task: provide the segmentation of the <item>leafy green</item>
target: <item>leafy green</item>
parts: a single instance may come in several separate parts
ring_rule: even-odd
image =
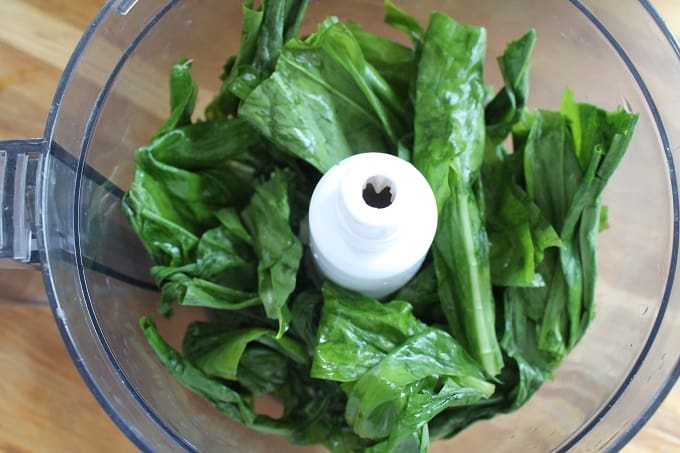
[[[569,308],[570,322],[570,347],[573,347],[583,334],[593,317],[595,284],[597,273],[597,236],[601,228],[601,220],[604,215],[606,225],[606,214],[603,210],[601,198],[607,183],[620,163],[631,140],[638,118],[638,114],[631,114],[621,109],[614,112],[607,112],[593,105],[575,102],[572,93],[567,90],[563,99],[561,110],[566,117],[574,140],[575,151],[582,169],[586,174],[574,195],[560,234],[565,240],[573,235],[572,246],[572,254],[579,254],[583,271],[582,276],[583,293],[572,291]],[[566,250],[562,252],[561,258],[563,269],[570,269]],[[577,297],[582,294],[582,301]]]
[[[506,138],[511,129],[519,120],[524,112],[528,96],[529,86],[530,60],[535,42],[535,31],[531,30],[517,40],[510,42],[502,56],[498,58],[498,63],[505,85],[488,104],[485,109],[485,118],[487,139],[491,146],[495,146]]]
[[[418,318],[427,322],[434,323],[444,318],[439,301],[437,277],[435,271],[433,260],[426,260],[419,272],[403,287],[398,291],[394,298],[398,300],[408,301],[413,307],[413,312]]]
[[[505,316],[505,331],[502,341],[503,351],[516,361],[518,369],[518,385],[514,391],[510,409],[517,409],[530,398],[551,375],[553,370],[558,364],[552,356],[541,351],[538,347],[538,340],[537,335],[539,326],[536,319],[531,316],[527,307],[522,305],[524,301],[520,299],[521,290],[516,291],[506,290],[503,308]]]
[[[414,50],[417,55],[419,54],[425,37],[425,31],[421,25],[417,20],[400,9],[390,0],[385,0],[385,22],[402,31],[408,34],[412,41],[415,48]]]
[[[302,247],[299,240],[291,230],[289,222],[290,209],[288,193],[290,180],[283,171],[276,171],[270,180],[258,186],[250,203],[243,212],[243,218],[253,237],[254,248],[258,258],[258,292],[266,311],[268,317],[279,320],[279,338],[287,330],[290,320],[290,311],[287,305],[288,298],[295,288],[297,271],[302,257]]]
[[[484,374],[456,341],[443,330],[428,328],[422,332],[412,336],[359,378],[349,394],[346,412],[348,421],[360,436],[375,439],[400,435],[394,429],[401,417],[409,417],[401,423],[408,427],[420,427],[440,411],[459,400],[465,405],[491,395],[495,386],[484,380]]]
[[[255,292],[257,277],[257,264],[255,254],[252,248],[252,239],[235,211],[229,207],[215,213],[221,225],[204,233],[193,250],[193,256],[184,260],[185,265],[157,265],[152,268],[152,275],[158,286],[162,288],[160,311],[165,314],[169,314],[174,301],[186,306],[200,306],[210,308],[228,310],[236,310],[260,304],[260,299]]]
[[[376,69],[365,60],[360,46],[349,28],[336,20],[329,19],[319,26],[319,31],[303,41],[292,40],[285,46],[272,76],[257,87],[248,97],[239,110],[239,116],[249,121],[256,130],[283,150],[303,159],[323,173],[343,159],[359,152],[395,150],[395,143],[405,134],[402,119],[406,113],[400,99]]]
[[[237,200],[248,194],[251,189],[247,183],[243,186],[233,187],[234,179],[240,177],[241,168],[233,168],[228,164],[206,170],[191,172],[166,164],[155,157],[155,148],[143,148],[138,149],[136,160],[137,168],[147,173],[140,178],[140,192],[147,189],[149,197],[158,200],[158,205],[163,202],[168,204],[164,218],[174,221],[195,233],[199,232],[204,228],[216,224],[215,212],[225,206],[233,205]],[[148,209],[150,205],[149,200],[144,200],[144,208]],[[247,176],[243,175],[242,179],[249,183]],[[165,206],[159,206],[158,209],[165,209]],[[166,197],[167,201],[162,198]]]
[[[375,451],[390,451],[405,441],[413,442],[413,433],[418,433],[438,412],[454,404],[467,404],[489,396],[495,387],[486,381],[484,374],[456,341],[444,331],[430,327],[415,318],[408,303],[396,300],[386,304],[327,283],[323,286],[324,304],[319,325],[318,340],[311,372],[313,377],[349,383],[346,418],[359,436],[382,441],[374,447]]]
[[[235,115],[239,103],[247,97],[251,91],[272,73],[285,43],[297,34],[309,0],[263,0],[259,9],[254,9],[254,0],[246,0],[242,5],[243,20],[240,49],[238,55],[228,60],[222,76],[223,83],[219,94],[206,108],[207,119],[229,118]]]
[[[350,23],[346,26],[351,32],[359,46],[367,63],[371,65],[393,89],[402,102],[410,97],[410,89],[414,86],[417,73],[417,58],[414,50],[410,48],[393,41],[366,31],[357,24]],[[404,109],[410,106],[401,104]]]
[[[487,105],[485,109],[486,135],[486,148],[482,172],[486,224],[490,245],[491,280],[494,285],[505,286],[535,287],[545,285],[545,280],[534,270],[542,262],[546,248],[561,246],[561,242],[556,231],[540,210],[531,200],[523,188],[522,155],[521,150],[513,154],[508,153],[502,144],[512,129],[526,115],[526,102],[528,95],[530,58],[535,42],[535,32],[531,30],[517,40],[509,43],[503,55],[497,59],[505,85]]]
[[[262,344],[298,363],[305,363],[307,356],[301,345],[285,337],[276,339],[276,332],[261,328],[233,329],[213,323],[194,323],[187,328],[183,343],[184,356],[210,376],[231,380],[238,380],[238,374],[239,364],[248,344],[255,342]]]
[[[169,117],[158,130],[154,136],[158,137],[176,128],[191,124],[191,118],[194,110],[198,92],[198,88],[191,75],[192,60],[182,59],[173,66],[170,75],[170,108],[171,112]]]
[[[156,264],[175,267],[182,266],[194,261],[199,238],[203,231],[219,224],[215,213],[226,206],[238,206],[250,197],[254,189],[253,180],[260,170],[262,157],[243,159],[240,154],[254,152],[262,140],[255,136],[243,120],[237,119],[206,123],[190,124],[197,88],[190,76],[190,61],[182,60],[172,68],[171,85],[172,117],[161,127],[149,144],[138,148],[135,157],[135,178],[123,201],[123,209]]]
[[[597,261],[597,235],[609,224],[601,195],[631,140],[638,115],[577,102],[567,89],[559,111],[528,111],[530,61],[536,38],[533,29],[509,44],[497,61],[504,84],[497,92],[482,79],[487,31],[433,12],[426,30],[416,19],[386,0],[385,23],[409,35],[410,47],[370,32],[358,24],[328,17],[309,37],[296,38],[309,0],[244,1],[240,51],[224,63],[221,90],[205,110],[206,120],[193,119],[198,90],[191,76],[191,60],[181,59],[170,72],[170,117],[135,155],[135,177],[123,200],[123,210],[154,263],[150,274],[161,290],[158,312],[166,316],[185,307],[203,307],[205,316],[185,329],[181,355],[164,341],[150,317],[139,322],[153,352],[176,379],[227,416],[261,432],[283,435],[296,445],[324,444],[332,452],[426,452],[432,440],[451,437],[472,423],[519,409],[536,393],[582,337],[593,316]],[[382,302],[340,287],[320,276],[307,242],[307,211],[313,189],[323,172],[350,155],[369,151],[388,152],[413,162],[432,186],[440,218],[433,246],[415,276],[388,301]],[[274,399],[283,413],[276,419],[255,413],[260,398]]]
[[[459,24],[449,17],[438,13],[433,13],[425,38],[419,68],[416,92],[414,164],[424,175],[433,189],[439,210],[439,225],[435,240],[434,260],[442,306],[449,323],[450,332],[466,346],[474,357],[492,377],[499,373],[503,363],[495,331],[494,309],[489,266],[488,241],[479,202],[478,186],[480,169],[484,154],[484,87],[482,76],[486,44],[486,35],[484,29]]]
[[[508,288],[505,295],[504,308],[506,323],[502,345],[507,354],[517,362],[519,377],[513,408],[519,407],[535,392],[582,336],[593,315],[594,286],[597,275],[596,239],[600,229],[601,194],[630,141],[638,117],[620,110],[611,114],[591,105],[574,103],[571,93],[566,91],[561,112],[537,112],[523,152],[527,192],[560,232],[562,247],[546,252],[546,260],[537,269],[547,285],[542,288]]]
[[[137,180],[123,199],[123,209],[125,214],[140,238],[144,246],[154,262],[172,266],[179,266],[192,260],[199,239],[191,232],[179,225],[167,219],[177,215],[166,197],[152,198],[145,189],[141,190]]]
[[[194,171],[185,170],[168,164],[156,158],[156,154],[161,147],[165,146],[165,142],[155,142],[151,145],[138,149],[136,156],[136,169],[135,178],[123,201],[124,211],[142,238],[146,238],[144,244],[156,263],[164,265],[178,266],[192,261],[198,241],[198,236],[205,229],[215,225],[219,222],[215,213],[225,206],[237,206],[252,193],[255,169],[239,162],[226,160],[221,164],[204,170]]]
[[[257,275],[255,262],[256,258],[252,249],[253,239],[246,229],[236,211],[230,208],[225,208],[216,214],[221,223],[219,227],[205,232],[199,242],[197,250],[197,265],[199,274],[204,278],[219,284],[244,290],[252,289],[255,285]]]
[[[291,304],[291,315],[290,334],[301,340],[306,346],[310,357],[313,357],[317,341],[317,331],[320,315],[320,310],[323,303],[323,297],[316,290],[307,290],[299,293],[293,300]]]
[[[187,170],[206,170],[214,166],[219,165],[260,144],[261,140],[248,124],[240,118],[224,119],[207,122],[200,122],[173,129],[153,140],[148,146],[153,152],[154,157],[165,164]]]
[[[389,352],[426,327],[411,314],[411,305],[405,302],[399,301],[382,304],[371,298],[363,296],[327,283],[323,286],[324,303],[318,333],[318,344],[316,345],[311,375],[316,378],[334,380],[340,382],[350,382],[355,380],[380,361]]]
[[[290,428],[264,415],[257,415],[252,408],[244,400],[239,393],[219,380],[211,378],[184,358],[167,344],[160,335],[152,318],[145,317],[140,320],[140,325],[149,344],[161,362],[172,375],[181,383],[192,391],[202,396],[218,410],[228,416],[243,423],[252,428],[263,432],[281,434],[286,434],[290,432]]]
[[[498,153],[486,157],[483,172],[484,181],[488,181],[483,190],[485,206],[486,225],[490,243],[489,247],[492,284],[500,286],[508,286],[531,287],[544,286],[545,282],[540,274],[536,272],[536,268],[544,259],[545,250],[551,247],[559,247],[561,243],[558,234],[539,208],[534,204],[519,183],[521,179],[521,163],[517,154],[511,155],[499,148]]]

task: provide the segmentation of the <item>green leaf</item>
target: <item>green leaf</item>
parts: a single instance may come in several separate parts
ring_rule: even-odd
[[[192,261],[193,249],[198,237],[207,229],[217,225],[216,212],[227,206],[243,207],[254,191],[254,180],[264,159],[258,156],[253,147],[259,142],[246,134],[247,125],[238,119],[219,123],[199,123],[173,130],[137,150],[134,181],[123,199],[123,209],[156,264],[178,266]],[[219,145],[223,140],[230,145]]]
[[[405,286],[400,289],[394,297],[395,300],[401,300],[409,302],[413,307],[414,314],[420,319],[429,323],[435,323],[440,322],[445,318],[441,309],[438,288],[437,277],[433,260],[427,259],[423,266],[413,278]]]
[[[320,311],[323,304],[323,299],[321,294],[315,290],[308,290],[298,294],[294,299],[291,306],[291,326],[290,333],[299,338],[307,345],[309,355],[313,357],[317,341],[317,334],[320,318]]]
[[[279,338],[287,330],[290,320],[290,313],[287,302],[296,285],[296,278],[302,255],[302,245],[291,229],[289,223],[290,208],[289,201],[289,189],[290,179],[285,172],[276,170],[268,181],[259,185],[256,189],[255,194],[243,212],[242,217],[253,239],[255,252],[258,258],[258,292],[268,317],[279,321]]]
[[[309,37],[307,41],[310,45],[319,46],[330,57],[342,66],[345,71],[350,74],[357,86],[361,91],[379,119],[390,138],[396,143],[402,138],[405,132],[408,111],[399,95],[395,92],[393,88],[367,60],[360,45],[349,27],[332,17],[323,22],[319,27],[319,32]]]
[[[530,30],[519,39],[508,44],[503,55],[497,59],[505,85],[485,108],[485,119],[488,138],[494,146],[503,141],[522,115],[525,109],[528,96],[529,86],[530,59],[536,39],[534,30]]]
[[[520,185],[523,178],[521,163],[521,150],[513,155],[507,153],[501,144],[525,114],[529,88],[529,74],[531,54],[535,43],[535,32],[531,30],[517,40],[510,42],[498,62],[505,85],[487,105],[485,109],[486,135],[486,151],[482,172],[486,219],[490,245],[491,278],[494,285],[511,286],[541,286],[545,284],[541,275],[535,272],[535,268],[542,261],[545,248],[561,245],[558,235],[539,209],[529,198]]]
[[[603,215],[606,223],[607,213],[603,211],[601,199],[605,187],[624,155],[631,140],[639,116],[628,113],[621,109],[614,112],[607,112],[593,105],[574,102],[572,91],[566,90],[561,109],[567,120],[574,142],[574,151],[586,174],[574,194],[560,234],[564,239],[573,237],[561,254],[562,265],[565,277],[569,282],[573,281],[574,255],[578,257],[582,271],[581,276],[575,283],[583,286],[578,289],[573,282],[569,289],[569,311],[570,321],[569,344],[572,348],[582,336],[594,315],[594,298],[597,273],[597,237],[601,227],[601,219]]]
[[[255,398],[275,392],[284,385],[289,377],[289,359],[280,353],[269,348],[265,347],[257,347],[252,345],[246,349],[240,359],[237,372],[239,384],[243,386]]]
[[[178,295],[178,304],[186,306],[194,306],[224,310],[240,310],[244,308],[260,305],[262,302],[256,293],[248,292],[213,283],[199,278],[194,278],[189,281],[182,282],[183,292]]]
[[[424,424],[420,429],[409,434],[404,435],[401,429],[395,431],[399,433],[399,436],[391,437],[387,440],[378,443],[367,449],[365,453],[382,453],[401,452],[428,453],[430,442],[428,425]]]
[[[170,104],[171,112],[169,117],[157,131],[154,135],[155,138],[160,136],[178,127],[186,126],[191,123],[191,117],[193,113],[198,93],[198,88],[191,76],[191,72],[192,61],[187,59],[180,59],[172,68],[170,75]]]
[[[483,29],[459,24],[444,14],[433,13],[423,46],[417,83],[416,102],[414,164],[424,175],[432,187],[439,209],[439,225],[435,240],[435,267],[440,287],[439,292],[443,309],[448,319],[450,332],[467,347],[472,355],[490,375],[498,375],[503,363],[495,331],[494,311],[489,264],[488,243],[482,212],[479,207],[478,190],[479,174],[484,154],[484,87],[482,76],[487,37]]]
[[[399,97],[402,103],[406,101],[410,102],[410,90],[415,84],[418,66],[415,54],[413,50],[396,42],[366,31],[357,24],[348,23],[347,26],[360,47],[366,62],[374,68]],[[404,109],[410,106],[404,105]]]
[[[195,263],[180,267],[174,267],[154,266],[151,271],[158,286],[162,288],[162,300],[160,311],[164,314],[169,314],[172,306],[175,302],[185,306],[194,306],[232,311],[254,306],[261,305],[261,300],[255,292],[241,290],[219,284],[200,278],[199,268]]]
[[[564,222],[571,199],[582,177],[583,172],[575,155],[573,141],[565,119],[559,112],[552,112],[541,110],[535,113],[532,127],[524,153],[524,170],[528,195],[545,214],[549,221],[559,230]]]
[[[452,196],[445,204],[440,216],[439,228],[435,240],[435,269],[438,269],[439,292],[443,310],[449,322],[450,332],[466,346],[474,358],[482,365],[486,372],[493,376],[499,373],[503,364],[495,330],[495,311],[491,283],[488,243],[477,198],[471,190],[461,186],[460,182],[452,172],[449,176]]]
[[[448,173],[454,172],[464,185],[471,188],[478,177],[484,154],[484,86],[482,78],[483,64],[486,48],[486,34],[483,29],[460,24],[442,14],[436,13],[431,16],[431,22],[428,29],[419,68],[416,104],[414,164],[431,183],[440,211],[451,195]]]
[[[425,326],[412,315],[410,304],[400,301],[394,301],[387,304],[383,304],[374,299],[344,289],[327,282],[323,287],[324,303],[318,329],[318,343],[314,352],[314,359],[311,370],[311,377],[346,382],[356,380],[385,356],[411,336],[423,330]]]
[[[525,176],[528,194],[549,220],[559,231],[564,223],[571,200],[583,175],[573,148],[573,141],[565,119],[559,112],[537,111],[524,153]],[[550,290],[545,301],[544,319],[540,327],[539,348],[561,358],[566,354],[568,338],[568,321],[567,308],[569,304],[568,284],[571,284],[574,291],[581,291],[580,281],[582,273],[579,262],[579,258],[572,253],[568,238],[561,234],[565,250],[572,262],[567,276],[563,273],[557,260],[550,260],[542,274]],[[580,294],[572,294],[572,297],[580,298]],[[564,277],[569,277],[568,283]]]
[[[512,395],[512,402],[507,410],[517,409],[522,406],[542,385],[548,379],[552,376],[552,370],[559,364],[559,360],[555,361],[553,357],[544,353],[539,349],[537,336],[540,326],[538,322],[526,313],[527,306],[521,295],[523,290],[509,289],[506,293],[503,307],[505,323],[502,344],[503,350],[516,361],[518,369],[518,384]]]
[[[244,119],[223,119],[207,122],[199,122],[171,130],[153,140],[147,147],[152,150],[154,156],[157,160],[166,164],[186,170],[204,170],[222,164],[259,145],[262,141]]]
[[[187,171],[161,162],[154,155],[154,148],[142,147],[137,151],[135,179],[128,193],[127,204],[132,213],[142,210],[150,211],[169,222],[174,223],[196,235],[200,234],[203,230],[217,224],[215,212],[226,206],[242,202],[242,198],[252,193],[250,172],[242,167],[228,163],[221,166],[198,172]]]
[[[607,182],[623,156],[632,135],[638,117],[620,110],[609,114],[587,104],[575,104],[571,93],[567,91],[563,103],[562,112],[536,112],[524,151],[525,178],[529,194],[558,230],[563,244],[557,257],[547,262],[541,273],[549,282],[550,290],[543,301],[545,308],[539,336],[539,349],[561,358],[572,348],[581,337],[592,317],[597,264],[596,249],[596,238],[600,228],[601,195]]]
[[[343,24],[330,20],[320,26],[320,30],[305,41],[292,40],[285,46],[273,75],[250,94],[239,110],[239,115],[249,121],[256,130],[286,152],[301,158],[323,173],[350,155],[362,152],[393,151],[399,138],[404,134],[402,120],[405,113],[402,102],[376,70],[364,58],[360,47],[350,30]]]
[[[174,377],[185,387],[204,398],[218,410],[233,419],[245,424],[253,429],[266,433],[284,435],[289,434],[292,430],[285,421],[278,421],[266,416],[255,414],[254,410],[245,402],[239,393],[231,388],[222,381],[211,378],[182,357],[179,353],[170,347],[160,335],[155,324],[151,318],[145,317],[140,320],[140,326],[149,344],[160,361],[170,373]]]
[[[201,278],[231,288],[250,291],[257,287],[257,260],[252,247],[253,240],[246,230],[235,210],[231,208],[226,208],[216,214],[222,223],[219,227],[207,231],[200,239],[197,250],[197,258],[198,272]]]
[[[557,233],[538,207],[529,198],[519,184],[522,178],[521,153],[509,154],[501,146],[497,151],[491,152],[487,149],[482,175],[485,182],[483,190],[486,222],[490,244],[491,279],[494,285],[507,286],[544,286],[545,282],[540,274],[536,272],[536,267],[543,261],[545,250],[551,247],[558,247],[562,244]]]
[[[418,451],[427,452],[430,440],[428,422],[444,411],[453,407],[468,406],[485,400],[491,394],[492,388],[477,388],[473,383],[473,386],[467,386],[465,378],[446,378],[440,390],[431,393],[427,392],[411,395],[401,417],[392,431],[388,439],[374,446],[368,452]]]
[[[437,329],[428,328],[406,340],[402,345],[392,351],[382,360],[359,378],[349,394],[346,412],[347,421],[361,437],[380,439],[390,436],[397,436],[393,431],[403,417],[410,416],[409,420],[401,421],[410,428],[414,425],[420,426],[457,399],[469,403],[491,395],[495,387],[485,380],[484,374],[466,352],[449,334]],[[410,434],[414,430],[407,430],[406,435]]]
[[[425,36],[425,31],[422,26],[417,20],[400,9],[390,0],[385,0],[385,22],[409,35],[413,43],[417,55],[419,55]]]
[[[287,358],[299,363],[306,363],[307,356],[302,345],[286,337],[276,339],[276,332],[258,328],[239,329],[235,330],[215,323],[198,323],[193,323],[187,328],[183,342],[183,350],[185,357],[205,373],[210,376],[231,380],[239,379],[238,374],[239,364],[246,349],[251,343],[256,342],[282,354]]]
[[[164,196],[152,197],[145,189],[135,188],[134,182],[131,190],[125,194],[122,203],[123,211],[154,262],[170,266],[179,266],[193,261],[199,238],[189,231],[168,219],[177,216],[170,204]],[[159,190],[156,194],[163,193]]]
[[[243,100],[264,80],[271,75],[284,45],[287,41],[296,36],[310,0],[263,0],[259,9],[253,9],[254,0],[246,0],[242,6],[243,18],[240,49],[238,55],[229,59],[225,65],[222,78],[223,82],[218,95],[206,108],[207,119],[228,118],[235,115],[239,102]]]

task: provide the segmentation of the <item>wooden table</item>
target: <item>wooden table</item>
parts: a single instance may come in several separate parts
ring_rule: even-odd
[[[0,304],[0,452],[55,451],[81,452],[97,451],[118,452],[133,451],[134,447],[105,414],[78,374],[62,342],[49,309],[44,305],[30,302],[44,298],[39,274],[4,273],[0,274],[0,288],[14,287],[12,301],[5,297]],[[0,0],[0,17],[3,23],[0,33],[0,139],[41,136],[48,108],[61,73],[79,37],[101,5],[101,0]],[[680,385],[676,387],[659,410],[644,428],[625,449],[626,453],[649,452],[680,452]],[[676,0],[655,0],[658,8],[674,30],[680,33],[680,2]]]

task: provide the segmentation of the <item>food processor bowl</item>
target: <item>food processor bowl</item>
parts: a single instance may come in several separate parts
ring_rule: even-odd
[[[121,211],[121,197],[133,179],[135,149],[146,143],[168,113],[168,76],[171,66],[182,57],[193,59],[193,74],[200,88],[198,113],[218,90],[220,72],[225,59],[239,50],[242,2],[219,0],[109,0],[85,33],[63,75],[49,115],[44,139],[0,143],[3,166],[2,195],[5,213],[0,230],[0,256],[40,263],[54,316],[77,368],[109,415],[140,449],[148,451],[298,451],[283,438],[252,432],[217,412],[206,402],[181,387],[158,362],[137,326],[139,317],[154,313],[159,294],[149,275],[150,260]],[[499,87],[502,82],[494,60],[510,40],[535,27],[537,35],[531,74],[530,107],[558,108],[564,88],[572,89],[578,99],[613,109],[621,106],[641,116],[629,151],[605,192],[604,202],[609,208],[611,228],[601,234],[595,320],[583,339],[547,384],[520,411],[475,424],[452,439],[433,443],[431,451],[598,451],[619,449],[641,428],[673,385],[680,371],[680,300],[677,278],[679,209],[675,163],[680,154],[680,48],[650,4],[643,0],[478,0],[423,0],[394,2],[425,24],[431,10],[442,10],[462,22],[486,26],[488,34],[487,80]],[[355,21],[374,32],[402,40],[403,36],[383,23],[383,0],[312,1],[301,32],[310,33],[328,14]],[[173,319],[157,321],[163,334],[176,346],[188,322],[204,315],[200,310],[178,309]]]

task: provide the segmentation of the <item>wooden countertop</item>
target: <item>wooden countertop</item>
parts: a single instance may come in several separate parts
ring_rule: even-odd
[[[38,451],[73,452],[103,451],[116,452],[134,451],[134,447],[107,416],[91,394],[76,370],[63,344],[51,314],[46,306],[30,302],[44,298],[40,276],[36,273],[29,274],[3,271],[0,275],[0,288],[14,287],[12,299],[0,296],[0,444],[0,452],[13,453]],[[0,16],[3,22],[0,38],[0,139],[41,136],[49,106],[61,73],[78,39],[102,4],[102,0],[0,0]],[[680,386],[676,386],[652,419],[623,451],[627,453],[658,452],[680,452]],[[676,0],[657,0],[654,2],[673,30],[680,34],[680,2]]]

